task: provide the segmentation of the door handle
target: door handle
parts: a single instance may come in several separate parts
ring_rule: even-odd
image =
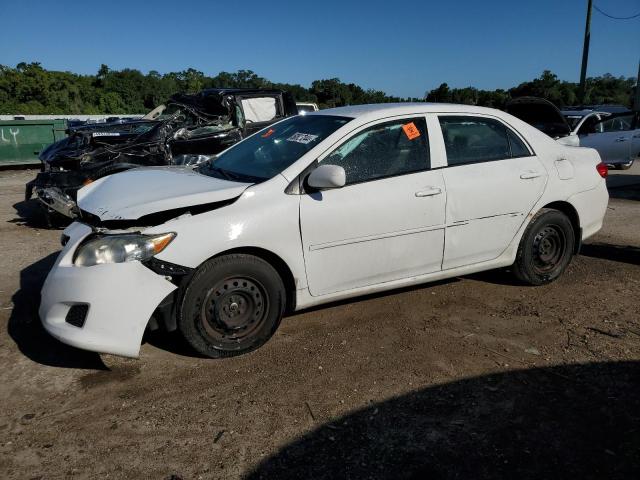
[[[442,193],[441,189],[437,187],[429,187],[426,189],[421,191],[415,192],[415,196],[418,197],[424,197],[437,195]]]
[[[526,171],[528,172],[524,172],[520,175],[520,179],[532,179],[537,178],[541,176],[541,173],[540,173],[536,171]]]
[[[634,137],[632,138],[640,138],[640,134],[636,134],[632,136]]]
[[[626,137],[619,137],[615,139],[615,142],[623,142],[628,140],[628,138]]]

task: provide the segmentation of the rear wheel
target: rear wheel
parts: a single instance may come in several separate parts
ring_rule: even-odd
[[[575,233],[569,218],[563,213],[557,210],[549,209],[542,209],[532,220],[528,226],[521,240],[513,269],[517,278],[526,283],[533,285],[540,285],[548,283],[559,277],[570,263],[575,242]]]
[[[269,263],[255,256],[243,254],[232,254],[209,260],[200,267],[186,289],[179,305],[178,314],[178,327],[189,344],[201,354],[215,358],[239,355],[255,349],[263,344],[273,335],[281,320],[286,303],[285,287],[279,274]]]

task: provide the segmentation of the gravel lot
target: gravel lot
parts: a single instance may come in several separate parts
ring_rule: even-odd
[[[37,317],[39,289],[58,251],[60,231],[37,228],[24,221],[31,207],[22,202],[24,185],[35,173],[31,171],[0,171],[0,245],[3,265],[0,274],[0,479],[117,478],[184,479],[251,478],[640,478],[640,164],[631,170],[609,176],[612,197],[603,230],[587,244],[560,281],[538,288],[517,285],[505,271],[491,272],[332,305],[286,317],[274,338],[258,351],[242,357],[217,361],[195,357],[175,335],[155,335],[143,345],[140,360],[127,360],[80,351],[57,342],[43,331]]]

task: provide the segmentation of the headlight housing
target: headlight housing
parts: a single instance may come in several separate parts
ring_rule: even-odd
[[[74,265],[87,267],[100,264],[119,263],[134,261],[144,261],[163,251],[177,235],[172,232],[155,235],[146,235],[137,233],[127,234],[111,234],[98,236],[90,239],[79,246],[75,254]]]

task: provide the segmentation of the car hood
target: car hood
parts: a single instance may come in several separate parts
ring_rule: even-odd
[[[102,221],[115,220],[136,220],[147,215],[232,200],[241,195],[251,184],[229,181],[203,175],[194,171],[190,168],[172,167],[149,167],[134,169],[101,178],[78,191],[78,206],[83,211],[96,216]]]
[[[565,118],[554,104],[544,99],[536,97],[519,97],[508,102],[505,108],[506,112],[526,122],[550,136],[557,139],[571,134],[571,129]]]

